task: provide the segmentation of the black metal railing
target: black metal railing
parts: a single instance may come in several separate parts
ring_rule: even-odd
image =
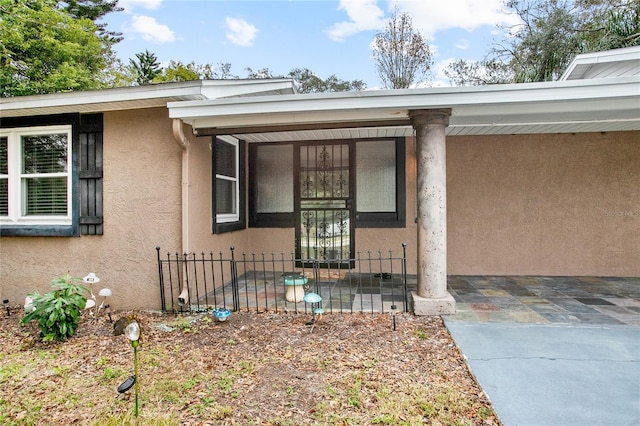
[[[160,254],[160,246],[156,248],[157,254],[161,310],[176,312],[204,312],[223,307],[233,311],[284,311],[309,312],[318,305],[305,302],[303,296],[312,293],[318,294],[322,300],[319,304],[327,313],[370,312],[408,312],[408,293],[414,286],[407,284],[406,255],[406,244],[402,243],[402,255],[396,256],[393,251],[359,252],[353,258],[325,259],[297,259],[294,254],[237,254],[234,248],[230,248],[228,257],[221,253]],[[345,264],[351,267],[345,270]]]

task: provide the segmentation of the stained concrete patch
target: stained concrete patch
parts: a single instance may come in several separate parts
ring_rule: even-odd
[[[451,321],[444,317],[446,325],[458,346],[467,359],[473,373],[493,404],[495,409],[505,426],[586,425],[640,425],[640,326],[592,325],[524,324]]]

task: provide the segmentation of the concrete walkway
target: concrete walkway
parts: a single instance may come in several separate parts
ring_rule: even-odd
[[[444,320],[456,343],[465,356],[474,375],[491,400],[498,415],[505,426],[632,425],[640,425],[640,326],[618,326],[554,325],[449,321]]]
[[[529,312],[523,315],[523,304],[513,300],[513,294],[518,292],[517,280],[496,278],[493,283],[486,277],[456,277],[458,290],[455,296],[466,298],[457,315],[443,316],[446,325],[480,385],[490,398],[497,413],[505,426],[640,425],[640,332],[638,307],[640,303],[640,281],[636,279],[617,281],[614,286],[601,287],[590,294],[559,294],[558,289],[569,288],[573,293],[587,289],[571,278],[571,287],[566,280],[544,278],[545,283],[528,281],[527,289],[536,292],[521,297],[542,299],[536,301],[535,312],[542,315],[543,320]],[[474,299],[486,296],[492,298],[490,307]],[[603,298],[615,305],[601,305]],[[529,309],[533,300],[523,300]],[[511,295],[504,294],[507,286]],[[508,302],[498,297],[510,298]]]

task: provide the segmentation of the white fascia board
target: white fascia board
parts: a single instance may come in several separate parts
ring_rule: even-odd
[[[265,94],[294,94],[295,92],[292,79],[245,79],[243,80],[215,80],[203,81],[202,88],[203,95],[208,99],[248,96],[261,96]],[[224,82],[224,84],[219,83]]]
[[[4,98],[0,99],[0,112],[24,109],[33,109],[59,106],[60,107],[76,105],[99,104],[149,100],[159,98],[202,98],[200,81],[160,84],[87,91],[61,93]]]
[[[469,87],[456,87],[383,91],[346,92],[325,94],[269,96],[254,98],[174,102],[169,102],[170,117],[182,119],[196,128],[211,127],[221,128],[242,125],[315,123],[320,122],[342,122],[356,120],[389,120],[406,118],[406,111],[418,109],[454,108],[453,116],[467,108],[480,113],[488,108],[507,115],[513,114],[513,107],[518,106],[519,114],[526,114],[529,108],[532,114],[537,110],[547,111],[570,112],[574,108],[590,111],[598,111],[604,108],[602,101],[611,100],[606,104],[616,110],[627,109],[640,101],[640,77],[627,77],[618,79],[610,79]]]

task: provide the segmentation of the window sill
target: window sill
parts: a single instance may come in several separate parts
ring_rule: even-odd
[[[70,225],[0,225],[0,236],[15,236],[22,237],[26,236],[41,237],[72,237],[80,235],[78,226]]]

